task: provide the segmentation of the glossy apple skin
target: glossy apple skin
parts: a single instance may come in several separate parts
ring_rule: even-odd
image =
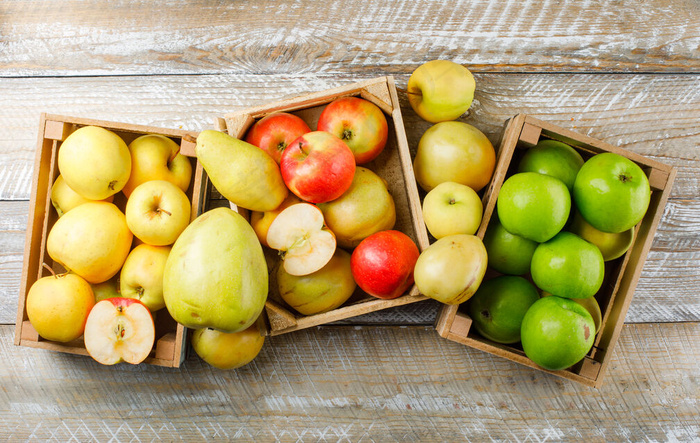
[[[422,208],[424,220],[429,232],[437,239],[454,234],[475,234],[481,223],[483,211],[483,205],[477,193],[470,187],[456,182],[443,182],[428,192],[423,201]]]
[[[282,177],[289,190],[303,200],[310,203],[323,203],[334,200],[342,195],[351,186],[356,166],[355,159],[351,150],[341,139],[325,131],[313,131],[300,137],[287,147],[282,155],[280,166]]]
[[[527,150],[518,165],[518,172],[535,172],[551,176],[562,180],[571,192],[576,176],[584,161],[580,154],[572,147],[564,143],[554,140],[545,139],[537,143],[537,145]]]
[[[385,147],[388,137],[388,125],[386,117],[379,107],[367,100],[356,97],[341,97],[328,104],[321,113],[317,126],[318,130],[328,132],[342,139],[353,152],[357,164],[365,164],[376,158]]]
[[[473,100],[475,88],[475,79],[469,70],[463,66],[448,60],[432,60],[420,66],[411,74],[407,86],[409,103],[413,109],[421,118],[433,123],[455,120],[468,110]]]
[[[625,231],[636,225],[644,216],[649,206],[651,193],[649,182],[643,170],[635,163],[620,155],[608,152],[595,155],[586,161],[579,171],[574,184],[573,193],[575,204],[584,219],[594,227],[602,232],[617,233]]]
[[[521,326],[521,342],[526,356],[539,366],[549,370],[560,370],[568,368],[584,358],[591,348],[595,337],[595,324],[590,314],[584,307],[572,300],[559,297],[553,296],[540,299],[531,305],[523,319]]]
[[[488,263],[491,268],[501,273],[511,275],[523,275],[529,273],[532,256],[538,245],[535,241],[510,233],[503,227],[497,217],[493,217],[484,235],[483,242],[488,254]]]
[[[420,252],[413,240],[405,234],[396,230],[386,230],[371,235],[363,240],[354,250],[351,256],[351,266],[352,274],[359,287],[370,295],[383,299],[394,299],[405,293],[414,282],[413,271]]]
[[[228,333],[208,328],[204,328],[193,331],[191,340],[193,348],[200,358],[209,364],[219,369],[226,370],[239,368],[249,363],[255,359],[261,350],[265,340],[254,323],[248,328],[238,332]]]
[[[603,257],[599,249],[594,245],[572,233],[563,231],[548,241],[538,245],[533,254],[531,264],[531,275],[534,283],[541,289],[555,295],[566,298],[586,298],[594,296],[601,286],[603,281],[605,268]]]
[[[280,164],[282,154],[288,145],[301,136],[312,131],[305,121],[296,115],[284,112],[277,112],[268,115],[255,122],[251,127],[246,134],[245,141],[260,148],[271,156],[277,164]]]

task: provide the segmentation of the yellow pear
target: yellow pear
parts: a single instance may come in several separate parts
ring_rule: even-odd
[[[87,202],[71,210],[58,219],[49,232],[47,240],[47,252],[52,259],[71,271],[79,275],[92,284],[103,282],[111,278],[119,271],[128,255],[133,237],[127,226],[125,216],[113,203],[103,202]]]
[[[224,133],[212,130],[205,130],[198,135],[196,146],[196,154],[203,167],[214,185],[225,198],[240,207],[259,212],[271,211],[278,207],[288,195],[288,190],[284,183],[278,165],[266,152],[255,146]]]
[[[58,153],[58,163],[59,171],[70,188],[85,198],[92,200],[101,200],[117,193],[123,188],[129,178],[131,171],[131,158],[129,150],[125,142],[115,133],[106,129],[95,126],[86,126],[78,129],[66,138],[60,146]]]

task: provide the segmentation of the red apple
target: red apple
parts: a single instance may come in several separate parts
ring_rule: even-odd
[[[87,318],[84,333],[84,343],[88,354],[101,364],[112,365],[123,361],[132,364],[138,364],[147,358],[155,344],[155,328],[152,316],[148,308],[142,303],[135,299],[118,297],[103,300],[95,304]]]
[[[299,137],[304,134],[312,131],[304,120],[297,116],[289,113],[281,112],[277,112],[266,116],[254,123],[248,131],[246,135],[245,141],[258,147],[269,154],[279,165],[281,156],[286,147]]]
[[[322,203],[334,200],[342,195],[351,186],[356,166],[355,159],[351,150],[341,139],[325,131],[312,131],[298,138],[286,148],[282,155],[280,166],[282,177],[289,190],[306,202],[315,203]]]
[[[317,129],[321,131],[326,131],[342,139],[353,152],[357,164],[364,164],[376,158],[382,151],[386,144],[388,136],[388,125],[385,115],[378,106],[367,100],[357,97],[341,97],[328,104],[324,109],[319,118]]]
[[[367,293],[380,299],[391,299],[399,297],[414,283],[413,270],[420,253],[418,248],[411,238],[398,230],[386,230],[371,235],[363,240],[354,250],[351,257],[351,270],[356,283]]]

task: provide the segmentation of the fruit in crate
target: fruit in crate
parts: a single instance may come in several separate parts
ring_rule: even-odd
[[[254,211],[271,211],[278,207],[288,194],[288,190],[283,181],[278,165],[271,157],[256,146],[221,132],[212,130],[204,130],[198,135],[195,150],[198,158],[212,183],[223,196],[237,206]]]
[[[152,245],[163,246],[172,244],[189,224],[191,210],[189,198],[180,188],[168,181],[162,180],[153,180],[142,183],[134,189],[127,201],[125,211],[126,222],[132,233],[143,242]]]
[[[188,190],[192,174],[192,166],[188,157],[180,153],[180,146],[170,138],[157,134],[146,134],[135,139],[128,146],[131,158],[131,173],[128,181],[122,190],[128,198],[138,185],[151,180],[165,180],[171,182],[184,192]]]
[[[521,343],[526,356],[543,368],[550,370],[560,370],[568,368],[584,358],[591,348],[594,342],[595,332],[595,324],[590,314],[584,307],[572,300],[554,296],[539,299],[530,306],[523,319],[521,327]]]
[[[589,297],[587,298],[582,298],[570,299],[577,303],[585,308],[589,312],[594,322],[596,335],[599,331],[602,323],[602,312],[600,306],[595,297]],[[553,295],[542,290],[541,297],[548,297]]]
[[[467,311],[473,322],[475,329],[484,337],[497,343],[510,344],[520,342],[521,325],[524,315],[532,304],[540,298],[537,289],[527,280],[518,276],[502,275],[483,282],[473,297],[468,300]]]
[[[649,206],[651,192],[648,179],[643,170],[634,162],[618,154],[608,152],[595,155],[586,161],[580,170],[576,178],[573,190],[573,199],[578,210],[586,221],[601,232],[618,233],[628,230],[636,225],[644,216]]]
[[[530,268],[532,256],[538,245],[535,241],[510,233],[503,227],[497,217],[493,216],[484,235],[483,242],[488,254],[488,265],[495,270],[501,273],[511,275],[523,275],[530,272]]]
[[[154,246],[146,244],[141,244],[132,249],[124,263],[120,275],[120,293],[122,297],[133,298],[137,299],[146,305],[152,313],[165,307],[163,296],[163,275],[167,259],[171,249],[169,246]]]
[[[66,213],[57,220],[49,232],[47,239],[46,249],[50,257],[67,269],[79,275],[92,284],[106,281],[118,273],[130,250],[133,236],[127,225],[125,216],[114,204],[106,202],[87,202]]]
[[[453,182],[443,182],[431,190],[424,198],[422,206],[423,217],[428,231],[437,239],[454,234],[475,234],[481,223],[483,208],[481,200],[476,192],[468,186]]]
[[[422,118],[433,123],[457,119],[469,109],[474,98],[475,82],[473,75],[466,67],[448,60],[433,60],[419,66],[409,77],[407,88],[409,102],[414,111]]]
[[[192,346],[199,357],[209,364],[219,369],[235,369],[243,366],[254,360],[261,350],[264,343],[264,338],[260,333],[257,326],[254,324],[246,329],[238,332],[228,333],[208,328],[196,329],[192,334]]]
[[[45,339],[60,342],[68,342],[79,338],[83,333],[87,317],[95,302],[95,298],[89,283],[76,274],[67,273],[39,278],[29,289],[26,299],[26,313],[31,324],[40,336]]]
[[[306,133],[311,132],[311,130],[305,121],[299,117],[293,114],[284,112],[275,112],[264,117],[256,121],[247,132],[245,137],[245,141],[260,148],[271,156],[278,165],[280,162],[281,156],[286,147],[299,137]]]
[[[228,332],[236,332],[247,328],[258,318],[264,306],[268,291],[268,270],[262,248],[251,226],[241,215],[226,207],[219,207],[208,211],[196,218],[176,240],[166,262],[163,280],[163,295],[167,310],[176,321],[189,328],[196,329],[208,327]]]
[[[383,150],[387,142],[388,134],[388,125],[386,117],[380,108],[370,101],[357,97],[341,97],[328,104],[323,110],[318,120],[317,129],[331,133],[344,141],[353,153],[357,164],[365,164],[377,157]]]
[[[95,298],[95,302],[98,302],[104,299],[121,296],[119,289],[119,283],[118,274],[108,280],[100,283],[90,284]]]
[[[478,289],[486,271],[488,259],[486,250],[480,238],[474,235],[456,234],[441,238],[432,244],[420,254],[415,266],[414,273],[415,282],[421,294],[446,304],[459,304],[468,300]]]
[[[452,121],[435,124],[424,132],[420,140],[413,163],[417,182],[423,190],[429,191],[441,183],[449,181],[460,183],[471,187],[477,192],[487,185],[491,179],[495,168],[495,151],[489,139],[478,129],[471,125],[461,122]]]
[[[290,191],[306,202],[313,203],[324,203],[338,198],[350,187],[355,171],[356,164],[352,151],[341,139],[325,131],[312,131],[298,138],[283,151],[280,166],[281,172],[284,182]]]
[[[250,223],[262,245],[269,246],[267,243],[267,234],[270,225],[280,212],[293,204],[302,203],[302,200],[290,192],[289,194],[282,204],[273,210],[264,212],[253,211],[250,215]]]
[[[78,129],[68,136],[61,144],[58,151],[58,165],[59,171],[70,188],[85,198],[93,200],[101,200],[115,194],[121,190],[128,180],[131,172],[131,159],[127,145],[118,135],[111,131],[97,126],[85,126]]]
[[[579,236],[585,240],[597,246],[602,253],[604,261],[609,261],[621,257],[628,250],[632,243],[634,238],[634,227],[619,233],[609,233],[598,230],[584,220],[580,214],[576,211],[568,228],[569,231]]]
[[[506,179],[502,185],[497,198],[497,212],[500,222],[508,232],[538,242],[544,242],[555,236],[565,225],[569,216],[571,205],[571,197],[566,185],[560,180],[553,177],[533,172],[524,172],[515,174]]]
[[[537,145],[528,149],[520,161],[518,167],[518,172],[535,172],[551,176],[560,179],[567,187],[571,191],[577,174],[584,161],[580,154],[572,147],[564,143],[555,140],[543,139],[537,143]]]
[[[112,365],[122,362],[137,364],[145,360],[151,352],[155,343],[155,328],[153,318],[148,308],[137,299],[118,297],[103,300],[95,304],[89,315],[85,326],[84,339],[85,347],[89,355],[98,362],[105,365]]]
[[[79,205],[94,200],[87,199],[71,189],[66,183],[62,176],[59,175],[52,186],[51,191],[51,201],[60,218],[65,213]],[[103,200],[107,202],[113,202],[114,196],[112,195]]]
[[[394,299],[404,294],[414,283],[414,268],[420,253],[418,248],[411,238],[402,232],[395,230],[384,230],[371,235],[364,239],[352,252],[351,261],[352,274],[358,286],[370,295],[383,299]]]
[[[366,167],[357,167],[350,187],[341,197],[330,202],[318,205],[322,212],[327,226],[335,234],[338,245],[345,248],[352,248],[356,246],[365,238],[377,232],[394,228],[396,221],[396,209],[394,201],[387,187],[387,183],[378,175]]]
[[[350,253],[338,248],[328,263],[321,269],[308,275],[298,276],[291,275],[282,266],[278,266],[276,276],[279,293],[282,299],[293,309],[303,315],[314,315],[335,309],[347,301],[352,295],[356,287],[351,270],[351,258]]]
[[[594,296],[601,286],[604,278],[604,263],[602,255],[598,248],[592,244],[572,233],[564,231],[558,234],[550,240],[537,246],[532,257],[531,266],[531,275],[534,283],[541,289],[555,295],[566,298],[586,298]]]
[[[324,267],[332,258],[336,249],[336,242],[335,235],[325,227],[323,214],[318,207],[309,203],[299,203],[288,207],[278,214],[269,227],[266,240],[270,248],[280,251],[282,256],[282,265],[289,274],[298,276],[311,274]]]

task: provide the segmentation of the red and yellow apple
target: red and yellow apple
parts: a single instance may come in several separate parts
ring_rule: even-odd
[[[311,131],[311,130],[305,121],[299,117],[293,114],[285,112],[275,112],[264,117],[256,121],[247,132],[245,137],[245,141],[258,147],[268,154],[279,164],[281,159],[281,156],[286,147],[299,137]]]

